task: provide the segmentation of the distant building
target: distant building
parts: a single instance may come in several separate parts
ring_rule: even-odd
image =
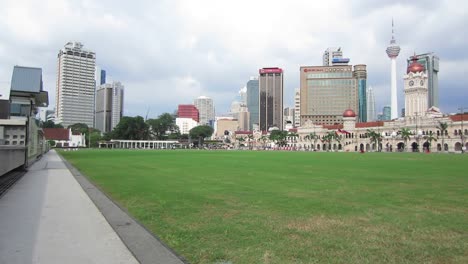
[[[295,93],[294,102],[295,100],[294,109],[294,127],[298,127],[301,125],[300,120],[300,89],[295,89]]]
[[[196,106],[195,105],[187,104],[182,104],[178,105],[178,117],[181,118],[191,118],[198,123],[200,120],[199,116],[199,112]]]
[[[367,120],[368,122],[377,120],[376,119],[376,107],[375,96],[372,87],[369,87],[367,90]]]
[[[119,122],[123,115],[124,95],[124,86],[119,82],[114,82],[111,84],[104,84],[99,86],[96,92],[96,101],[95,116],[96,114],[95,128],[105,133],[112,131]]]
[[[95,66],[96,56],[94,52],[83,49],[83,45],[79,42],[69,42],[58,52],[58,68],[57,77],[56,100],[56,122],[61,124],[65,127],[77,123],[84,123],[90,127],[94,127],[95,93]]]
[[[294,126],[295,121],[294,116],[295,118],[295,110],[294,108],[286,107],[283,111],[283,128],[287,127],[286,126],[286,124],[290,124],[290,126]]]
[[[353,71],[353,66],[344,64],[350,59],[339,58],[335,58],[340,64],[332,63],[332,66],[304,66],[300,67],[300,107],[301,125],[310,119],[313,123],[329,125],[340,124],[343,122],[342,115],[343,109],[352,109],[358,114],[358,118],[367,121],[366,88],[366,65],[355,65]]]
[[[391,120],[391,106],[384,106],[382,112],[382,120]]]
[[[199,112],[199,124],[202,125],[208,125],[213,126],[215,118],[215,110],[213,102],[214,101],[210,98],[205,96],[201,96],[194,100],[194,104],[198,110]]]
[[[330,47],[324,52],[323,57],[323,66],[333,66],[346,65],[350,62],[349,58],[343,58],[343,53],[341,49],[341,48]]]
[[[96,88],[101,85],[105,84],[106,82],[106,71],[97,66],[95,68],[95,78]]]
[[[281,131],[283,127],[283,70],[274,66],[273,68],[263,68],[259,70],[260,77],[259,78],[259,100],[260,104],[259,113],[259,125],[261,131],[268,131],[269,128],[274,127],[278,127]]]
[[[420,54],[416,55],[417,62],[423,65],[425,69],[425,74],[427,75],[428,93],[428,107],[434,106],[439,107],[439,86],[438,82],[439,64],[439,57],[435,55],[432,51],[431,53]],[[413,56],[407,59],[407,66],[411,66]]]
[[[45,128],[43,129],[45,138],[50,141],[55,141],[55,145],[53,146],[60,147],[86,147],[86,140],[85,135],[80,133],[76,134],[73,134],[71,128],[65,129],[67,128]]]
[[[179,128],[180,133],[183,134],[189,134],[190,130],[195,127],[199,125],[199,124],[197,121],[190,117],[179,117],[177,118],[176,119],[176,124]]]
[[[259,82],[258,77],[252,77],[247,83],[246,88],[247,86],[247,105],[248,111],[250,114],[249,126],[249,130],[254,130],[254,128],[258,128],[259,122]]]
[[[223,139],[226,132],[228,132],[231,136],[236,131],[238,131],[238,120],[229,118],[221,118],[216,120],[216,126],[215,133],[214,135],[215,139]]]
[[[239,94],[240,102],[245,105],[247,104],[247,87],[244,87],[239,90]]]

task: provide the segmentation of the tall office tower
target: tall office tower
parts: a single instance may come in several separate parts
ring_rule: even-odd
[[[202,125],[208,125],[213,127],[215,118],[215,111],[212,99],[208,97],[204,96],[201,96],[194,100],[194,105],[195,105],[199,112],[199,124]]]
[[[366,73],[366,65],[356,65],[354,68],[350,65],[336,65],[334,66],[304,66],[300,68],[300,108],[301,124],[310,119],[313,123],[330,125],[343,123],[342,117],[343,113],[346,109],[352,109],[361,118],[365,118],[367,113],[365,105],[365,96],[359,91],[363,89],[365,95]],[[363,116],[360,111],[366,111]],[[360,107],[361,101],[364,105]]]
[[[246,86],[247,88],[247,104],[248,112],[250,113],[249,126],[249,130],[253,131],[255,127],[258,127],[259,123],[259,82],[258,77],[251,77]]]
[[[283,127],[286,128],[286,124],[290,124],[290,126],[294,126],[295,120],[294,121],[295,113],[295,109],[290,107],[285,107],[283,111]]]
[[[341,49],[342,48],[338,48],[330,47],[324,52],[323,57],[323,66],[330,66],[347,65],[349,61],[349,59],[347,58],[343,58],[343,53]]]
[[[362,122],[367,122],[367,90],[366,92],[367,86],[367,76],[366,65],[355,65],[354,68],[354,76],[357,80],[358,88],[358,94],[359,106],[358,113],[359,121]]]
[[[178,106],[178,118],[192,118],[194,121],[199,122],[199,112],[195,105],[187,104],[181,104],[179,105]]]
[[[95,79],[95,64],[96,56],[94,52],[83,49],[83,45],[79,42],[69,42],[58,53],[57,81],[56,88],[56,122],[61,124],[65,127],[77,123],[84,123],[90,127],[94,127]]]
[[[295,103],[294,114],[294,125],[295,127],[299,127],[301,126],[300,117],[300,89],[295,89],[295,95],[294,99]]]
[[[427,82],[428,92],[428,107],[434,106],[439,107],[439,86],[438,82],[439,64],[439,57],[435,55],[436,54],[432,53],[419,54],[414,56],[417,58],[418,63],[422,64],[425,68],[425,72],[428,78]],[[409,67],[412,62],[412,57],[407,59],[407,66]]]
[[[368,122],[373,121],[375,121],[376,117],[376,107],[375,96],[372,87],[369,87],[367,90],[367,120]]]
[[[259,70],[259,107],[259,127],[261,131],[268,131],[269,128],[274,127],[278,127],[281,131],[283,128],[283,70],[274,66],[273,68],[263,68]]]
[[[398,113],[397,108],[398,110],[397,96],[396,63],[396,59],[400,52],[400,46],[397,45],[394,36],[394,24],[392,19],[392,38],[390,42],[390,45],[387,47],[386,52],[388,56],[391,60],[391,119],[395,119],[398,118]]]
[[[239,109],[239,112],[236,114],[237,118],[236,117],[238,124],[238,129],[242,131],[248,131],[249,129],[249,124],[250,114],[245,104],[242,104]]]
[[[119,123],[123,115],[124,95],[124,86],[119,82],[114,82],[111,84],[103,84],[99,86],[96,92],[95,128],[103,132],[109,132],[113,130],[115,126]]]
[[[98,66],[96,66],[95,69],[95,78],[96,88],[101,85],[106,83],[106,71],[102,69]]]
[[[412,63],[408,66],[406,75],[404,75],[404,85],[405,103],[405,107],[406,117],[423,116],[426,112],[428,108],[428,77],[425,72],[425,68],[422,64],[418,62],[418,59],[415,55],[412,59]]]
[[[392,111],[391,106],[384,106],[382,112],[382,120],[389,120],[393,119],[391,117],[391,113]]]

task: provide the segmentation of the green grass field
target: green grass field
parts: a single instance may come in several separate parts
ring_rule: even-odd
[[[192,263],[426,263],[468,263],[468,155],[443,154],[365,153],[264,152],[232,151],[181,151],[81,150],[74,152],[60,152],[64,157],[167,244]]]

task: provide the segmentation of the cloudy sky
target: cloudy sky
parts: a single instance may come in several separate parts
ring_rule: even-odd
[[[402,49],[397,62],[398,72],[399,108],[403,107],[402,77],[406,68],[406,58],[414,53],[435,52],[440,58],[440,107],[443,112],[456,112],[458,107],[468,105],[468,2],[451,0],[426,1],[368,0],[357,1],[261,0],[181,0],[165,1],[137,0],[129,1],[104,0],[0,0],[0,85],[8,85],[14,65],[42,67],[45,89],[49,91],[51,107],[55,101],[55,88],[58,51],[69,41],[79,41],[97,54],[97,65],[105,69],[112,80],[121,81],[126,87],[125,115],[146,115],[148,108],[150,118],[165,112],[173,112],[179,103],[192,103],[193,99],[201,95],[212,97],[215,102],[217,113],[226,113],[241,87],[263,67],[276,66],[285,70],[285,106],[293,106],[293,90],[299,87],[299,66],[321,65],[322,52],[328,47],[342,47],[345,56],[350,58],[352,64],[368,64],[368,84],[374,88],[378,109],[390,103],[390,63],[385,51],[391,37],[391,21],[393,16],[397,41]]]

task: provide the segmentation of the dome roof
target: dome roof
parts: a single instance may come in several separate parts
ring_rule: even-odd
[[[408,66],[407,71],[407,73],[411,73],[409,72],[415,73],[425,71],[425,67],[416,60],[418,60],[416,56],[413,56],[412,59],[412,63]]]
[[[347,109],[343,114],[343,117],[356,117],[356,116],[355,112],[351,109]]]

